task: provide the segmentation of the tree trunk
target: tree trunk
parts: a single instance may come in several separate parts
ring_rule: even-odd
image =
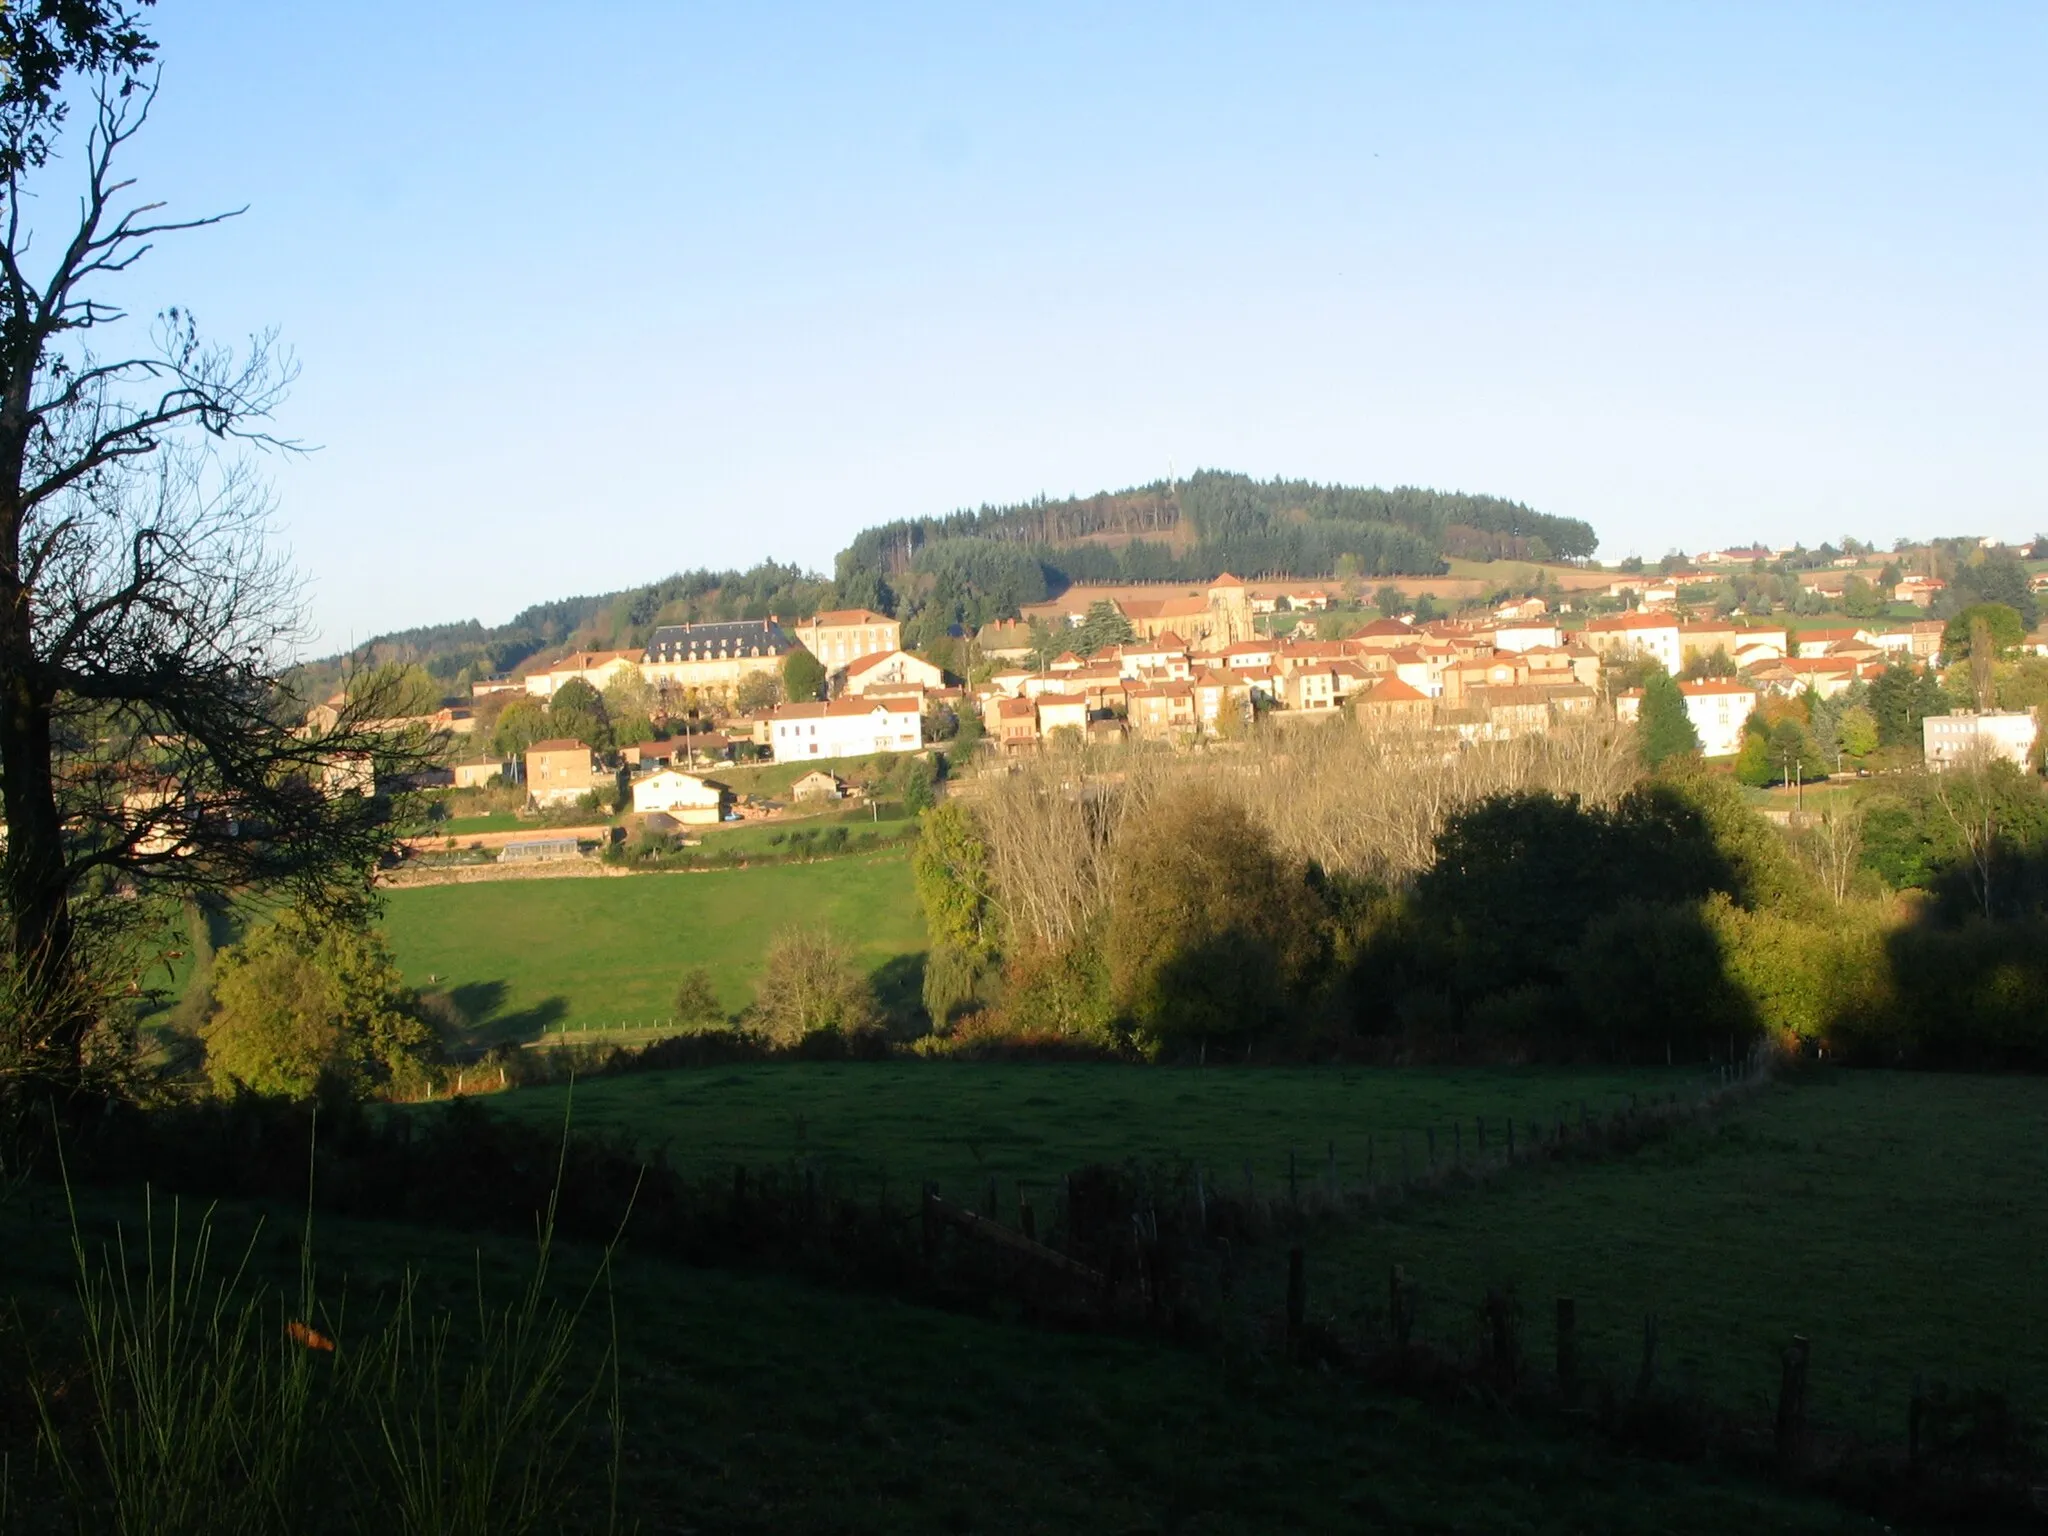
[[[4,899],[14,962],[19,967],[21,1023],[74,1058],[82,1035],[80,1021],[59,1005],[71,967],[73,934],[62,827],[54,792],[51,700],[38,675],[30,597],[20,581],[18,544],[20,515],[4,519],[7,535],[0,564],[0,800],[6,823],[4,859],[0,859],[0,899]],[[19,455],[0,443],[0,460],[18,467]]]

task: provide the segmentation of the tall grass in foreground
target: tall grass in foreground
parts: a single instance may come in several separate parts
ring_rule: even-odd
[[[81,1330],[76,1358],[54,1383],[46,1370],[33,1382],[45,1459],[66,1510],[49,1527],[132,1536],[256,1533],[394,1532],[412,1536],[502,1536],[546,1530],[613,1527],[622,1436],[616,1327],[609,1286],[613,1241],[579,1298],[566,1306],[549,1293],[556,1211],[553,1196],[539,1222],[537,1261],[517,1298],[494,1307],[478,1272],[473,1324],[423,1306],[409,1272],[388,1315],[357,1327],[319,1301],[309,1215],[295,1290],[269,1285],[250,1274],[258,1232],[231,1262],[216,1259],[214,1209],[191,1222],[174,1202],[167,1224],[149,1200],[138,1254],[123,1232],[95,1258],[71,1212]],[[579,1369],[578,1339],[602,1285],[608,1338],[596,1364]],[[600,1419],[609,1451],[587,1459],[602,1468],[610,1497],[599,1498],[581,1455]]]

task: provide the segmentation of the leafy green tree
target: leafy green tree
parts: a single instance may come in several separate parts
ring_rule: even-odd
[[[929,810],[921,819],[918,844],[912,859],[913,878],[932,945],[987,959],[998,948],[999,932],[989,849],[969,813],[955,800]]]
[[[1180,1041],[1257,1035],[1282,1023],[1313,966],[1321,938],[1318,907],[1299,870],[1289,866],[1264,827],[1238,803],[1201,786],[1182,791],[1124,825],[1119,835],[1109,919],[1103,946],[1113,1004],[1140,1041],[1154,1048]]]
[[[622,670],[603,690],[602,698],[607,717],[616,722],[651,720],[659,709],[660,701],[654,686],[648,682],[638,666]],[[621,730],[617,738],[623,742],[647,740],[647,735],[628,735]]]
[[[698,1024],[724,1020],[725,1015],[722,1002],[708,968],[699,965],[684,973],[674,1001],[675,1016],[680,1022]]]
[[[1646,765],[1655,768],[1677,757],[1699,754],[1701,747],[1700,738],[1690,719],[1684,697],[1676,682],[1660,668],[1653,667],[1645,677],[1642,700],[1636,726],[1639,752]]]
[[[1040,670],[1049,666],[1050,662],[1071,648],[1072,634],[1063,626],[1056,630],[1041,618],[1033,618],[1028,626],[1030,641],[1030,664]]]
[[[956,766],[966,762],[986,734],[981,715],[970,703],[963,706],[956,716],[957,728],[951,744],[950,759]]]
[[[1808,728],[1794,717],[1779,719],[1772,727],[1768,745],[1771,763],[1779,779],[1790,780],[1795,769],[1802,780],[1824,779],[1831,766],[1822,754]]]
[[[754,1026],[774,1044],[797,1048],[829,1036],[846,1043],[877,1033],[882,1026],[870,982],[854,965],[851,950],[833,935],[813,929],[787,928],[772,939],[750,1017]]]
[[[1709,653],[1691,652],[1679,676],[1683,680],[1694,680],[1736,677],[1738,669],[1724,646],[1717,646]]]
[[[1922,736],[1921,722],[1927,715],[1946,713],[1949,706],[1937,679],[1932,674],[1903,663],[1893,663],[1869,685],[1869,708],[1877,723],[1881,746],[1919,748]]]
[[[901,791],[904,808],[913,817],[931,809],[936,801],[936,773],[932,762],[923,757],[914,757],[905,763],[901,779]]]
[[[1135,633],[1127,618],[1108,600],[1098,600],[1092,604],[1076,634],[1073,649],[1083,657],[1092,656],[1109,646],[1130,643],[1135,639]]]
[[[1628,903],[1593,919],[1565,965],[1579,1012],[1605,1060],[1661,1060],[1674,1044],[1686,1054],[1721,1047],[1731,1036],[1746,1044],[1757,1032],[1757,1019],[1726,974],[1719,940],[1696,904]],[[1673,998],[1684,998],[1684,1007],[1673,1008]]]
[[[738,683],[735,696],[735,705],[740,712],[750,714],[770,709],[783,699],[783,684],[777,676],[767,673],[750,673]]]
[[[811,702],[822,697],[827,678],[826,669],[806,647],[799,645],[787,652],[782,665],[782,686],[787,699],[792,703]]]
[[[512,701],[500,712],[492,738],[492,749],[501,756],[519,757],[535,742],[545,739],[550,735],[551,729],[547,706],[535,697],[523,696]]]
[[[1734,774],[1738,781],[1747,786],[1759,788],[1778,782],[1778,769],[1771,752],[1768,734],[1746,731],[1734,765]]]
[[[548,706],[549,729],[553,735],[579,741],[596,751],[609,751],[615,743],[602,695],[582,678],[573,678],[556,690]]]
[[[1987,553],[1956,568],[1945,591],[1941,594],[1943,612],[1957,613],[1980,604],[1996,604],[2008,607],[2017,615],[2023,632],[2032,630],[2039,622],[2038,603],[2031,590],[2029,574],[2024,565],[2010,554],[2001,551]]]
[[[208,1074],[223,1092],[238,1083],[258,1092],[303,1099],[311,1096],[323,1080],[338,1081],[360,1096],[383,1090],[412,1093],[425,1084],[437,1043],[379,933],[340,921],[327,924],[293,911],[218,954],[214,978],[215,1016],[202,1030]]]
[[[1970,659],[1988,642],[1995,656],[2002,656],[2017,648],[2024,640],[2025,630],[2020,613],[2004,603],[1989,602],[1971,605],[1956,612],[1946,623],[1943,634],[1943,650],[1951,661]]]
[[[1876,751],[1880,743],[1877,720],[1870,709],[1857,704],[1840,713],[1837,724],[1837,740],[1841,751],[1850,758],[1861,759]]]
[[[893,617],[896,612],[896,595],[882,572],[870,566],[843,570],[836,585],[834,606],[844,609],[866,609]]]
[[[1889,605],[1888,596],[1879,592],[1872,584],[1860,576],[1852,575],[1846,580],[1842,602],[1842,612],[1853,618],[1874,618],[1882,616]]]
[[[1382,617],[1394,617],[1408,610],[1409,606],[1408,600],[1399,587],[1392,584],[1387,584],[1380,587],[1374,595],[1374,605]]]

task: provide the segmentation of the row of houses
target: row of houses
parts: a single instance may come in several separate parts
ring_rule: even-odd
[[[1258,711],[1282,718],[1314,718],[1352,707],[1362,719],[1392,724],[1455,716],[1476,735],[1544,728],[1562,714],[1591,712],[1598,699],[1599,657],[1587,649],[1563,644],[1556,626],[1527,615],[1490,626],[1443,624],[1420,628],[1399,620],[1378,620],[1342,640],[1250,639],[1203,647],[1169,631],[1082,657],[1067,652],[1036,672],[1020,666],[1002,667],[974,697],[989,735],[1003,750],[1022,750],[1065,730],[1096,738],[1127,734],[1154,741],[1227,734]]]
[[[1931,660],[1940,653],[1944,626],[1938,619],[1879,623],[1860,627],[1792,630],[1785,626],[1732,620],[1688,621],[1669,611],[1639,610],[1591,619],[1578,634],[1579,643],[1604,656],[1641,650],[1675,674],[1695,659],[1721,653],[1743,669],[1774,662],[1827,660],[1848,661]]]

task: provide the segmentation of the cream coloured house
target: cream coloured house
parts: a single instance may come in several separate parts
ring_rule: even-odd
[[[900,649],[901,623],[866,609],[824,611],[794,626],[794,635],[830,673],[839,671],[858,659]]]
[[[636,814],[664,813],[685,824],[715,824],[722,820],[731,792],[719,783],[671,768],[661,768],[635,779],[631,785],[633,809]]]
[[[526,692],[537,697],[549,698],[570,680],[582,680],[600,692],[622,674],[639,666],[642,652],[630,650],[571,653],[544,670],[531,673],[525,679]]]
[[[899,648],[860,657],[845,666],[842,687],[845,694],[859,695],[885,688],[899,689],[909,686],[937,689],[944,685],[944,673],[939,667]]]
[[[529,801],[540,806],[570,805],[609,782],[589,747],[582,742],[567,738],[554,738],[532,744],[525,753],[526,782]]]

